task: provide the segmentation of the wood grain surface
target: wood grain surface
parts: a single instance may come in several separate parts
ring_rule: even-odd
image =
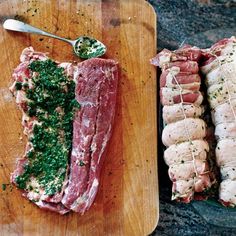
[[[40,36],[5,31],[0,24],[0,166],[0,184],[7,184],[5,190],[0,189],[0,235],[8,236],[15,235],[28,235],[32,236],[43,235],[66,235],[70,236],[77,235],[133,235],[137,236],[150,234],[157,224],[159,211],[157,165],[157,130],[156,107],[156,71],[149,63],[149,59],[156,54],[156,16],[151,6],[143,0],[102,0],[57,1],[49,0],[12,0],[6,1],[0,0],[0,18],[1,22],[8,18],[17,18],[52,33],[73,39],[81,35],[87,35],[92,36],[104,42],[108,48],[105,58],[115,58],[120,63],[120,78],[118,92],[118,102],[114,129],[102,172],[100,188],[94,204],[90,210],[82,217],[73,212],[63,216],[42,210],[22,197],[20,191],[9,184],[9,177],[15,166],[16,158],[23,154],[25,143],[21,125],[21,112],[17,109],[14,99],[8,89],[11,82],[12,71],[18,64],[21,51],[26,47],[32,45],[36,50],[49,53],[50,57],[60,61],[80,61],[73,54],[71,47],[63,42],[53,39]]]

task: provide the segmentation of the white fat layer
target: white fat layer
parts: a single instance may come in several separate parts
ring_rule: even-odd
[[[89,127],[90,123],[90,120],[85,118],[85,119],[82,120],[83,124],[85,127]]]
[[[230,203],[230,205],[235,206],[236,204],[236,182],[235,180],[225,179],[227,180],[223,180],[220,185],[219,194],[220,199],[228,203]]]
[[[159,64],[161,68],[166,64],[170,62],[171,60],[171,54],[167,53],[169,54],[166,53],[162,54],[159,58]]]
[[[101,158],[103,154],[108,141],[110,136],[111,130],[111,126],[110,124],[108,131],[107,131],[105,136],[104,137],[103,144],[102,142],[102,147],[100,151],[97,165],[99,165]]]
[[[192,162],[192,151],[194,151],[195,157],[196,160],[200,160],[205,161],[207,158],[207,152],[209,152],[209,146],[207,142],[203,140],[194,140],[190,143],[189,141],[183,142],[179,144],[172,145],[164,151],[164,159],[166,163],[168,166],[172,166],[186,163],[187,162]],[[174,156],[175,158],[172,157]]]
[[[216,151],[216,158],[217,164],[220,168],[221,172],[222,181],[220,185],[219,193],[220,199],[234,207],[236,203],[236,162],[235,158],[236,146],[236,117],[235,115],[236,99],[236,43],[234,39],[234,42],[230,42],[225,46],[223,45],[220,52],[220,56],[216,56],[216,59],[207,65],[201,68],[202,72],[206,74],[208,89],[208,97],[212,111],[213,122],[216,125],[215,130],[215,135],[218,140]]]
[[[232,81],[230,82],[236,83],[235,79],[236,69],[236,61],[235,59],[227,63],[222,64],[222,66],[221,67],[217,66],[214,70],[210,71],[206,76],[207,80],[206,83],[207,81],[208,86],[210,86],[214,84],[216,84],[223,81],[225,79],[223,78],[222,77],[222,69],[227,75],[227,80]]]
[[[97,105],[93,103],[94,102],[86,101],[79,101],[79,104],[82,106],[87,106],[94,107]]]
[[[182,120],[169,124],[163,129],[162,136],[162,141],[164,145],[169,147],[171,145],[190,140],[202,139],[205,137],[206,133],[206,124],[202,119],[194,118],[187,118],[183,120]],[[183,130],[184,125],[188,131],[188,133],[187,134],[184,128]]]
[[[224,122],[227,123],[227,122],[231,122],[235,121],[234,115],[232,109],[236,110],[236,99],[232,97],[231,102],[230,104],[229,101],[228,101],[217,106],[216,107],[216,108],[212,110],[212,119],[214,124],[217,125]]]
[[[168,106],[164,106],[163,109],[163,119],[166,124],[172,123],[176,121],[184,119],[183,109],[184,109],[186,117],[188,118],[192,117],[195,118],[201,116],[204,110],[203,107],[199,106],[196,106],[192,104],[184,104],[178,103],[180,104],[176,104]]]
[[[220,140],[217,144],[216,151],[216,159],[218,166],[234,166],[236,163],[235,155],[236,151],[236,139],[227,138],[229,139],[224,139]]]
[[[210,105],[212,109],[216,108],[217,106],[226,102],[229,100],[229,95],[231,99],[232,98],[236,98],[236,83],[232,83],[231,81],[226,81],[216,84],[214,84],[208,88],[207,92],[208,94],[208,98]]]

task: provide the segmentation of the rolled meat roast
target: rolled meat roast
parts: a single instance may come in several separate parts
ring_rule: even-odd
[[[204,50],[203,56],[205,60],[201,68],[202,73],[206,76],[207,93],[212,113],[212,119],[215,125],[215,135],[218,140],[216,150],[216,160],[221,172],[221,182],[219,190],[219,200],[226,206],[236,206],[236,131],[236,55],[236,37],[230,37],[232,38],[222,40],[213,45],[210,49]]]
[[[163,107],[163,120],[165,124],[162,134],[162,139],[163,143],[167,148],[164,153],[164,158],[166,163],[169,167],[169,177],[173,183],[172,190],[172,200],[176,200],[188,203],[195,198],[199,198],[199,193],[203,193],[212,186],[210,174],[210,170],[207,158],[209,150],[209,146],[205,139],[206,135],[206,123],[201,117],[204,110],[202,106],[203,96],[200,91],[201,79],[198,73],[199,69],[198,62],[201,56],[201,51],[198,47],[185,46],[173,52],[165,49],[159,53],[156,57],[151,60],[151,63],[161,68],[162,72],[160,79],[160,96]]]

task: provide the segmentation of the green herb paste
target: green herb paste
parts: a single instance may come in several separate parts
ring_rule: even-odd
[[[16,182],[19,188],[30,191],[34,188],[30,184],[31,177],[34,177],[42,190],[43,189],[47,195],[52,195],[59,191],[60,193],[66,175],[68,163],[68,159],[72,144],[72,123],[75,110],[80,107],[78,103],[75,99],[75,82],[64,74],[64,69],[59,67],[54,61],[50,60],[45,61],[33,61],[29,66],[30,72],[37,72],[35,76],[32,77],[33,87],[31,90],[26,82],[22,85],[17,84],[17,89],[24,89],[26,92],[26,96],[29,100],[27,114],[31,117],[36,117],[38,122],[34,125],[32,137],[29,140],[33,147],[27,154],[28,160],[28,164],[23,168],[25,169],[24,173],[16,178]]]

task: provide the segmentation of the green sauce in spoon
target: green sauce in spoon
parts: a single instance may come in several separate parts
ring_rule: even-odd
[[[63,41],[68,43],[72,45],[75,53],[78,57],[85,59],[102,56],[106,51],[106,46],[101,42],[93,38],[91,38],[87,36],[82,36],[78,38],[75,40],[71,40],[57,36],[42,30],[20,21],[12,19],[9,19],[4,22],[3,27],[8,30],[11,30],[21,32],[32,33],[55,38]]]

